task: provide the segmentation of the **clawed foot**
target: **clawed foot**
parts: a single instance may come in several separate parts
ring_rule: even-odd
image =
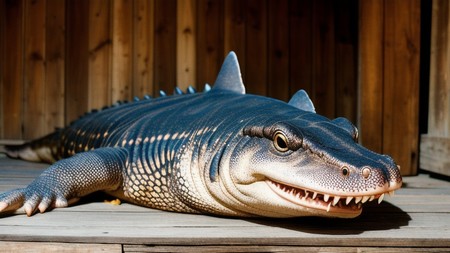
[[[37,212],[38,209],[40,213],[42,213],[49,209],[65,207],[77,201],[79,199],[77,198],[72,199],[68,202],[65,197],[60,194],[55,193],[48,189],[33,189],[37,186],[32,184],[27,187],[28,188],[19,189],[4,193],[0,194],[0,213],[13,213],[18,214],[25,213],[30,216]]]

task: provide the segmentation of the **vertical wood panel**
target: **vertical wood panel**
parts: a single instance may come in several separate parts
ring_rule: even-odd
[[[268,20],[269,24],[268,41],[268,80],[269,86],[268,95],[275,98],[287,101],[289,96],[289,41],[288,37],[289,31],[289,20],[287,15],[289,6],[287,0],[283,0],[281,1],[269,1],[269,9]]]
[[[334,22],[333,4],[331,0],[319,0],[313,2],[313,55],[313,72],[314,92],[313,96],[315,100],[316,109],[318,113],[330,118],[335,118],[335,108],[336,104],[335,97],[335,45]]]
[[[66,124],[88,111],[88,61],[89,57],[88,52],[89,24],[89,20],[85,15],[89,13],[89,0],[66,0],[66,16],[67,14],[66,23],[67,30],[66,37],[66,71],[65,88],[67,96],[65,98]]]
[[[196,21],[196,0],[185,0],[177,2],[177,46],[176,44],[177,56],[176,60],[177,68],[177,78],[176,82],[177,86],[184,90],[190,85],[195,86],[196,78],[196,33],[197,33],[195,25]]]
[[[22,124],[23,110],[23,53],[23,45],[24,41],[23,36],[23,15],[24,1],[5,1],[5,14],[4,18],[5,22],[4,29],[4,33],[9,35],[2,38],[4,44],[5,52],[4,58],[5,62],[0,65],[3,71],[3,76],[2,91],[4,95],[2,99],[3,111],[2,110],[3,118],[2,126],[4,138],[15,139],[23,138]]]
[[[357,10],[358,2],[355,0],[345,0],[338,3],[334,2],[333,4],[335,8],[335,46],[335,57],[336,78],[335,82],[336,88],[336,111],[335,109],[336,116],[347,118],[355,124],[356,124],[356,110],[357,106],[356,99],[357,84],[356,77],[356,69],[357,63],[356,59],[357,51]]]
[[[246,2],[238,0],[224,0],[224,55],[227,55],[230,51],[234,51],[237,55],[240,64],[241,72],[243,76],[244,83],[246,83],[246,71],[245,69],[246,65],[245,50],[246,18],[245,12],[246,8]]]
[[[196,59],[196,71],[197,84],[201,90],[205,83],[213,84],[222,63],[223,57],[223,50],[222,46],[223,34],[223,1],[219,0],[197,0],[197,20],[196,25],[197,29],[196,52],[197,52]]]
[[[129,100],[132,96],[131,92],[133,79],[132,74],[132,38],[133,24],[132,26],[133,1],[129,0],[115,0],[113,3],[113,15],[112,19],[113,25],[112,37],[113,41],[112,52],[112,101],[125,100]]]
[[[24,85],[25,93],[24,116],[24,124],[33,128],[24,128],[24,138],[29,139],[46,134],[45,126],[46,110],[45,106],[48,98],[45,95],[46,91],[45,64],[46,59],[45,44],[46,25],[45,21],[46,13],[46,0],[27,0],[25,3],[25,34],[24,38],[25,42],[25,60]]]
[[[5,63],[5,39],[1,39],[6,37],[5,36],[6,10],[5,1],[0,1],[0,138],[5,138],[4,131],[4,118],[3,120],[4,112],[4,107],[3,103],[5,95],[4,92],[4,70],[1,63]]]
[[[375,0],[359,1],[359,78],[358,82],[359,88],[359,94],[358,109],[360,140],[363,145],[376,152],[382,152],[383,123],[382,118],[383,67],[383,43],[384,5],[383,1]]]
[[[246,88],[248,93],[263,95],[267,94],[268,82],[268,65],[267,60],[268,44],[267,40],[268,32],[267,16],[268,8],[268,1],[264,0],[251,0],[247,2],[246,43],[245,59],[247,59],[245,68],[246,70]]]
[[[450,82],[449,78],[450,68],[450,5],[449,1],[443,0],[437,0],[432,2],[432,23],[430,59],[430,74],[429,78],[430,82],[429,92],[428,123],[428,133],[421,135],[420,150],[420,168],[437,173],[450,176]]]
[[[64,101],[65,91],[64,89],[65,71],[64,67],[65,63],[65,1],[55,0],[47,0],[46,13],[47,11],[46,24],[46,28],[45,43],[46,53],[45,74],[46,78],[45,82],[46,88],[45,92],[46,102],[45,108],[46,114],[46,120],[45,131],[49,132],[53,131],[55,127],[64,127]]]
[[[95,1],[89,1],[89,24],[88,48],[89,52],[88,67],[88,104],[88,108],[100,108],[111,103],[111,45],[112,41],[111,36],[111,1],[107,0],[97,0]]]
[[[432,37],[430,69],[430,98],[428,124],[428,133],[431,135],[445,137],[450,137],[450,82],[449,78],[450,68],[450,45],[449,41],[450,37],[450,5],[449,1],[443,0],[437,0],[433,2],[432,25]]]
[[[135,1],[134,12],[134,33],[133,38],[134,44],[133,69],[134,73],[133,94],[139,96],[153,94],[153,80],[154,76],[153,67],[154,69],[153,61],[154,49],[153,51],[154,39],[154,0],[139,0]]]
[[[154,80],[156,91],[160,89],[168,92],[172,91],[176,83],[176,18],[177,8],[176,10],[177,2],[174,0],[157,0],[155,3],[155,49],[154,47],[155,73]]]
[[[385,79],[384,83],[383,134],[383,152],[392,155],[395,160],[402,166],[402,172],[406,174],[415,174],[417,170],[418,154],[418,107],[419,73],[420,37],[420,0],[396,0],[394,1],[385,1],[385,32],[384,73]]]
[[[290,21],[290,55],[290,71],[290,95],[292,95],[300,89],[304,89],[312,98],[313,92],[312,63],[313,56],[312,49],[312,40],[312,1],[308,0],[294,0],[296,1],[290,1],[289,11]]]

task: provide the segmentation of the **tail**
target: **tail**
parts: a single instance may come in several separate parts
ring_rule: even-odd
[[[27,161],[52,163],[58,160],[58,147],[60,134],[61,130],[56,130],[56,131],[48,135],[38,139],[22,144],[4,145],[3,149],[0,148],[0,153],[5,153],[8,157],[18,159],[22,159]]]

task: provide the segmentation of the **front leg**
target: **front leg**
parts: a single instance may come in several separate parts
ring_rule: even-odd
[[[65,207],[75,202],[81,197],[97,191],[112,191],[119,190],[123,182],[123,171],[127,164],[128,152],[122,148],[113,148],[102,148],[78,154],[72,157],[58,161],[52,165],[47,169],[29,185],[25,188],[14,190],[0,194],[0,212],[12,212],[22,208],[28,216],[32,215],[38,208],[40,212],[44,212],[48,207]]]

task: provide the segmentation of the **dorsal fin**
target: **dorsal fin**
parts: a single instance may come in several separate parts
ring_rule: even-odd
[[[242,80],[240,69],[236,54],[232,50],[225,59],[223,64],[214,84],[212,91],[227,91],[241,94],[245,94],[245,87]]]
[[[288,103],[290,105],[302,110],[315,113],[315,109],[313,104],[307,93],[303,90],[300,90],[296,92]]]

